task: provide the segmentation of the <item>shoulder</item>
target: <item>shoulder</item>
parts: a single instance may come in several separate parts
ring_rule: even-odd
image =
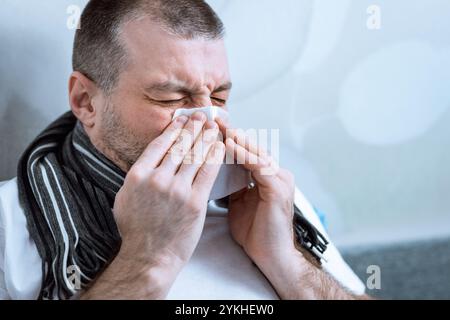
[[[7,295],[13,299],[32,299],[37,297],[40,288],[42,276],[41,261],[35,244],[28,231],[26,218],[23,210],[20,206],[18,192],[17,179],[13,179],[5,182],[0,182],[0,279],[0,297]]]
[[[18,203],[18,190],[17,179],[15,178],[8,181],[0,181],[0,199],[4,205],[8,202],[8,199],[11,199],[11,195],[12,196],[16,198]]]
[[[15,178],[8,181],[0,182],[0,229],[4,230],[3,235],[5,236],[9,234],[11,230],[10,228],[18,226],[25,225],[26,230],[26,219],[23,211],[19,203],[17,179]]]

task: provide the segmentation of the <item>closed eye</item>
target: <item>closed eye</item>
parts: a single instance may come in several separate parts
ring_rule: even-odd
[[[159,100],[153,99],[147,96],[146,95],[146,100],[150,101],[151,103],[155,103],[160,105],[169,106],[178,106],[181,104],[183,104],[186,99],[186,98],[177,99],[173,100]]]
[[[213,97],[211,98],[221,104],[225,105],[227,101],[223,99]]]
[[[178,103],[184,101],[184,98],[180,99],[174,100],[156,100],[157,102],[167,104],[173,104]]]
[[[157,100],[147,97],[147,101],[148,100],[154,103],[170,106],[179,105],[185,102],[186,98],[177,99],[173,100]],[[214,97],[211,97],[211,99],[215,101],[220,105],[226,105],[227,101],[227,100]]]

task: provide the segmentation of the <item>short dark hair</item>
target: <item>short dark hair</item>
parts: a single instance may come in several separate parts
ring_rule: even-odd
[[[148,16],[155,20],[162,27],[169,32],[185,39],[204,38],[210,40],[222,39],[224,35],[224,28],[223,23],[211,7],[204,0],[90,0],[82,13],[80,21],[80,27],[77,31],[75,36],[72,62],[74,71],[79,71],[96,83],[102,89],[108,93],[115,88],[119,74],[127,64],[127,59],[125,49],[119,38],[119,33],[124,23],[143,16]]]

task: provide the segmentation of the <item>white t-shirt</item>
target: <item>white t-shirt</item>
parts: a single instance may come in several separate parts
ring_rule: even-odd
[[[230,235],[227,221],[227,210],[216,206],[214,202],[210,202],[203,232],[198,245],[190,261],[178,276],[168,295],[168,299],[234,299],[263,300],[278,299],[276,292],[264,276],[246,255],[239,245],[234,242]],[[37,299],[42,281],[41,259],[38,253],[36,246],[27,229],[25,216],[19,204],[17,180],[15,179],[0,184],[0,299]],[[363,284],[344,261],[333,244],[330,244],[325,254],[324,269],[346,288],[357,295],[362,295],[366,289]],[[306,218],[325,234],[325,231],[313,209],[300,191],[296,189],[296,203],[302,211]]]

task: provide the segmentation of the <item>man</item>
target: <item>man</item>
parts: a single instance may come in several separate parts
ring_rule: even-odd
[[[298,245],[293,232],[295,187],[292,174],[275,166],[273,160],[239,132],[222,120],[208,121],[202,112],[172,119],[176,109],[212,106],[226,108],[231,86],[223,37],[223,25],[211,8],[201,0],[91,0],[85,9],[75,38],[72,74],[69,81],[69,98],[71,111],[50,125],[27,149],[20,160],[17,179],[5,183],[0,190],[0,296],[4,298],[161,299],[168,298],[343,299],[362,298],[361,284],[335,251],[330,273],[334,271],[345,288],[313,262],[312,256]],[[255,181],[256,187],[231,194],[225,211],[207,200],[225,154],[243,162]],[[201,161],[183,161],[200,151]],[[188,132],[189,150],[185,150],[186,138],[180,139],[181,132]],[[303,221],[309,233],[317,236],[317,232]],[[275,168],[273,175],[262,174],[267,168]],[[220,133],[229,133],[224,142],[220,138]]]

